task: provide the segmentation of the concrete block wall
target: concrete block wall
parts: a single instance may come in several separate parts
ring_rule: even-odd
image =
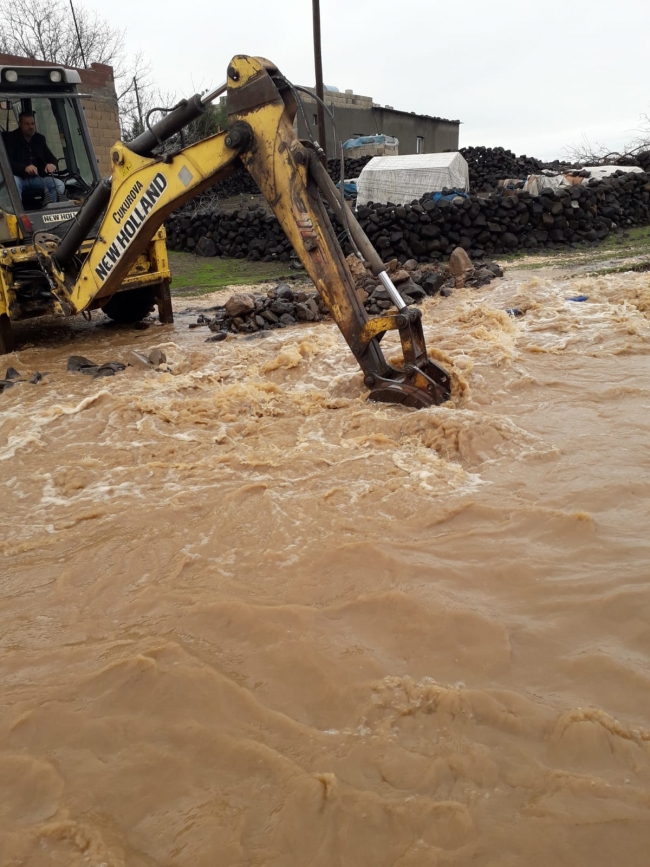
[[[92,64],[92,70],[79,70],[82,81],[81,90],[90,96],[84,99],[82,103],[101,174],[106,177],[111,171],[110,151],[114,144],[121,139],[118,107],[112,67],[100,64]]]

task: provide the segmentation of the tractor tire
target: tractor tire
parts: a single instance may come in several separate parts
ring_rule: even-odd
[[[112,296],[102,309],[107,316],[118,324],[128,324],[140,321],[147,316],[152,309],[156,299],[156,286],[151,286],[135,290],[131,290],[118,293]]]
[[[0,355],[11,353],[15,350],[15,343],[13,338],[11,321],[6,313],[0,314]]]

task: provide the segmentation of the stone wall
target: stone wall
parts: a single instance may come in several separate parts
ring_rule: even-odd
[[[448,259],[456,247],[461,246],[475,260],[520,250],[532,251],[596,244],[617,229],[650,224],[650,174],[621,172],[609,178],[543,192],[538,198],[518,189],[484,196],[451,196],[447,199],[428,194],[408,205],[374,204],[356,210],[359,222],[385,262],[395,258],[400,262],[433,263]],[[288,261],[292,254],[292,247],[275,217],[257,204],[247,209],[215,210],[209,213],[188,214],[176,213],[166,222],[170,249],[259,261]],[[343,246],[346,253],[352,252],[347,243]]]

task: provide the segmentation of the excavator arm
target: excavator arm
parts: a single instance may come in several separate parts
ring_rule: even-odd
[[[153,149],[205,110],[205,101],[196,95],[130,144],[118,143],[112,150],[112,178],[102,182],[88,199],[73,226],[59,243],[50,235],[35,239],[41,263],[64,310],[73,314],[113,295],[166,218],[184,203],[236,170],[243,163],[269,204],[360,365],[371,399],[420,407],[443,403],[450,395],[449,375],[427,357],[419,309],[406,306],[351,211],[343,203],[313,148],[297,140],[292,127],[296,106],[292,91],[273,65],[263,59],[239,55],[228,66],[229,131],[164,155],[154,155]],[[398,312],[370,319],[356,292],[353,279],[326,210],[325,200],[348,231],[369,267],[386,288]],[[378,343],[386,330],[398,330],[404,356],[403,370],[392,367],[386,360]],[[80,265],[77,253],[90,227],[100,219],[101,224],[91,251]]]

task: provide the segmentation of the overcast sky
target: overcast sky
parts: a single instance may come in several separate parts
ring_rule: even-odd
[[[461,120],[460,144],[501,145],[517,152],[548,159],[563,155],[565,146],[579,143],[584,137],[616,147],[634,137],[642,114],[650,111],[650,0],[588,0],[334,0],[321,0],[324,82],[362,94],[399,109]],[[312,0],[240,0],[230,3],[201,0],[162,3],[155,0],[111,0],[111,4],[88,0],[85,5],[96,10],[115,27],[128,23],[126,40],[129,51],[143,50],[162,89],[184,95],[221,83],[231,56],[238,53],[267,56],[295,83],[313,85]]]

